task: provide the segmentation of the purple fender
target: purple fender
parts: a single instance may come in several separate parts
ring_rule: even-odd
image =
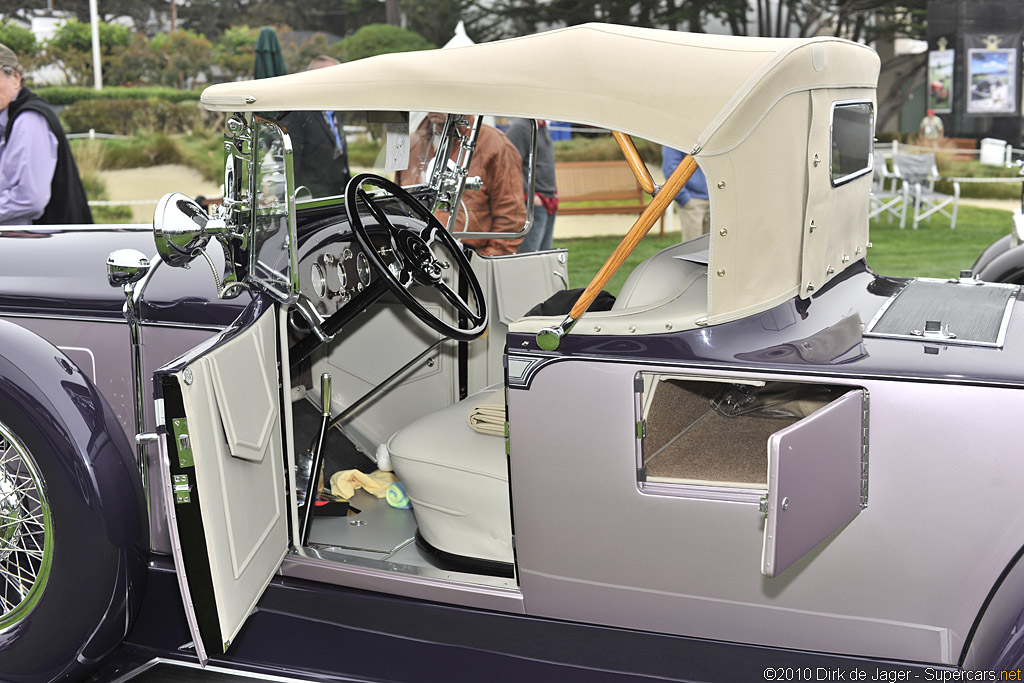
[[[24,443],[39,469],[52,519],[52,562],[44,590],[30,612],[5,625],[0,612],[0,680],[21,683],[81,679],[100,664],[123,640],[139,607],[145,587],[145,562],[148,545],[145,500],[133,449],[112,410],[95,386],[67,356],[38,336],[14,324],[0,320],[0,421]]]

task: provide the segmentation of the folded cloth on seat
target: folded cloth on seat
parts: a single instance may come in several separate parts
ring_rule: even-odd
[[[364,473],[356,469],[338,471],[332,475],[330,479],[331,490],[332,494],[346,500],[352,497],[356,490],[361,488],[378,498],[383,498],[388,487],[398,479],[390,472],[375,471],[369,474]]]
[[[470,409],[467,418],[469,427],[478,433],[503,437],[505,436],[505,427],[506,409],[504,392],[500,387],[480,403]]]

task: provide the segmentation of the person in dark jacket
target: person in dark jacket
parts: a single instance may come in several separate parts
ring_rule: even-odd
[[[351,176],[349,168],[347,144],[342,121],[335,111],[298,111],[288,113],[283,119],[293,145],[293,167],[296,188],[306,187],[313,197],[342,195]],[[338,64],[338,60],[325,55],[313,58],[306,70],[328,67]]]
[[[558,196],[556,182],[554,148],[546,120],[538,120],[537,142],[535,166],[535,192],[532,203],[534,224],[519,248],[519,253],[552,249],[553,228],[558,206]],[[514,120],[506,132],[507,136],[519,152],[523,163],[523,181],[525,189],[529,170],[528,162],[532,139],[532,121],[519,118]]]
[[[0,43],[0,225],[50,225],[93,223],[86,195],[69,144],[56,114],[43,99],[23,85],[22,69],[14,52]]]

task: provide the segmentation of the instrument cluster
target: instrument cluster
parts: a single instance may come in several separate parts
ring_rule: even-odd
[[[354,243],[341,242],[325,245],[302,259],[300,267],[300,288],[322,315],[329,315],[343,306],[369,285],[374,277],[366,254]]]

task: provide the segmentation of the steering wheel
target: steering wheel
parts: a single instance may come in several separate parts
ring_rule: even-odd
[[[461,246],[430,211],[400,186],[378,175],[365,173],[353,177],[345,187],[346,213],[353,232],[372,266],[383,278],[387,286],[416,317],[441,334],[462,341],[479,338],[487,328],[488,318],[482,287]],[[373,198],[363,189],[364,185],[385,190],[427,224],[421,231],[397,228]],[[409,288],[414,283],[435,287],[466,321],[468,329],[450,324],[430,312],[410,293]],[[394,269],[384,261],[378,247],[372,242],[358,210],[357,199],[363,201],[381,227],[385,228],[398,267]],[[434,250],[439,247],[447,252],[447,258],[455,262],[458,274],[467,283],[475,309],[443,279],[444,271],[451,267],[449,261],[439,259]]]

